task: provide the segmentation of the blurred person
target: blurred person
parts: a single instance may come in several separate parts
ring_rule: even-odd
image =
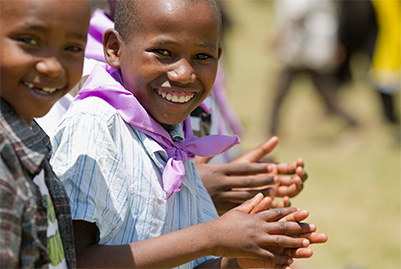
[[[272,103],[272,111],[269,126],[270,135],[277,135],[278,131],[280,109],[291,87],[291,83],[297,75],[304,74],[308,75],[312,81],[316,89],[322,98],[328,112],[333,113],[344,119],[349,126],[356,126],[358,122],[341,107],[338,100],[338,95],[339,83],[335,76],[336,69],[341,61],[342,56],[337,36],[338,26],[338,20],[336,6],[333,0],[280,0],[275,2],[275,9],[277,20],[279,27],[279,33],[275,43],[276,48],[278,52],[278,56],[283,63],[283,67],[279,73],[274,97]]]
[[[337,1],[339,12],[339,17],[338,38],[344,53],[344,59],[340,64],[336,71],[336,75],[342,84],[352,81],[351,64],[351,60],[354,55],[359,54],[366,55],[370,62],[372,61],[378,29],[375,11],[370,0],[364,1],[357,1],[339,0]]]
[[[376,42],[370,71],[369,72],[369,78],[375,90],[379,92],[381,98],[384,116],[387,121],[391,123],[399,123],[399,113],[395,106],[394,95],[400,90],[401,80],[401,2],[398,0],[388,0],[384,1],[380,0],[371,0],[376,14],[378,25],[378,33]]]
[[[337,76],[342,84],[352,81],[352,75],[350,65],[351,59],[356,55],[365,55],[369,61],[370,67],[368,71],[367,78],[374,89],[378,91],[379,95],[379,101],[382,107],[383,117],[388,123],[399,123],[398,114],[395,107],[394,96],[399,90],[400,86],[400,26],[400,5],[399,1],[350,1],[342,0],[338,1],[340,14],[339,39],[344,49],[345,57],[337,71]]]
[[[216,207],[219,214],[223,214],[260,192],[267,196],[274,198],[273,207],[282,207],[291,205],[290,198],[296,196],[302,191],[304,183],[308,176],[304,168],[304,163],[301,158],[289,163],[281,163],[265,162],[265,156],[273,151],[278,142],[278,138],[274,137],[252,150],[240,156],[237,148],[229,153],[223,153],[211,158],[196,157],[195,162],[198,172]],[[102,40],[103,34],[107,29],[114,27],[115,0],[108,0],[109,10],[97,9],[93,12],[88,33],[88,39],[85,51],[85,59],[83,73],[83,77],[78,85],[68,94],[59,101],[45,117],[37,119],[42,128],[51,136],[56,129],[61,119],[68,109],[75,96],[93,69],[97,64],[106,62],[103,50],[103,44]],[[242,132],[242,127],[230,105],[226,93],[223,68],[219,63],[215,82],[211,93],[204,102],[191,113],[191,123],[194,133],[200,136],[213,134],[236,135],[240,136]],[[230,23],[227,14],[223,12],[223,30],[227,28]]]

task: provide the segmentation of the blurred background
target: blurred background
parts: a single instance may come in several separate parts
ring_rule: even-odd
[[[377,23],[370,23],[371,1],[332,1],[337,5],[333,11],[323,6],[313,20],[306,23],[301,13],[306,13],[308,3],[299,0],[222,0],[222,4],[230,20],[230,27],[225,29],[223,62],[229,99],[244,127],[241,146],[244,151],[249,150],[262,143],[273,134],[279,136],[279,144],[269,157],[277,161],[290,162],[302,156],[309,177],[302,192],[292,200],[292,205],[309,210],[310,214],[309,221],[316,224],[319,231],[326,233],[330,239],[326,244],[313,246],[314,254],[312,258],[295,262],[294,268],[401,268],[401,228],[400,193],[401,169],[399,111],[400,103],[400,72],[384,75],[384,86],[380,85],[381,79],[375,79],[373,74],[375,57],[370,35],[376,31],[376,40],[379,33]],[[311,59],[303,62],[314,62],[315,66],[303,66],[300,59],[308,56],[294,54],[302,39],[300,29],[294,31],[293,26],[286,26],[284,21],[294,19],[301,19],[295,22],[299,27],[309,23],[309,43],[316,39],[315,47],[309,48]],[[315,75],[320,72],[326,75],[333,74],[341,80],[334,87],[332,82],[320,81],[318,87],[327,87],[337,106],[333,108],[324,101],[323,95],[313,82],[319,81]],[[386,24],[398,40],[398,48],[386,49],[387,53],[395,53],[389,58],[400,63],[400,13],[395,21]],[[336,54],[337,66],[323,66],[325,60],[313,59],[313,52],[323,55],[331,50]],[[277,97],[290,78],[288,68],[296,73],[283,100]],[[337,33],[345,44],[338,46],[336,39],[332,39],[336,47],[331,49],[327,41]],[[346,51],[351,51],[348,75],[341,63],[348,62]],[[286,7],[277,7],[279,1],[291,3]],[[313,32],[323,38],[323,42],[314,37]],[[278,110],[273,103],[282,102]],[[383,17],[392,17],[391,10]],[[285,54],[287,48],[294,51]],[[399,1],[392,2],[401,5]]]
[[[346,0],[342,1],[310,0],[220,0],[227,20],[225,25],[223,44],[224,50],[220,65],[224,70],[226,91],[229,100],[244,128],[239,150],[245,152],[264,142],[273,135],[279,136],[279,144],[268,157],[279,162],[291,162],[302,156],[309,177],[302,192],[291,200],[293,205],[310,211],[308,221],[317,225],[318,231],[326,233],[329,238],[327,244],[311,246],[315,253],[311,259],[295,261],[293,269],[334,268],[354,269],[375,268],[401,268],[401,183],[400,100],[400,82],[401,2],[397,0]],[[108,8],[105,0],[92,0],[94,7]]]

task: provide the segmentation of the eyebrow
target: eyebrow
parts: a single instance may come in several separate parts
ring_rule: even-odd
[[[32,30],[44,32],[49,32],[49,28],[44,25],[39,24],[35,23],[24,23],[20,28],[20,30]],[[85,40],[87,37],[87,33],[83,31],[79,32],[80,31],[77,31],[73,32],[68,32],[66,35],[67,38],[72,38],[81,40]]]
[[[173,45],[178,43],[172,40],[168,39],[161,38],[163,39],[157,39],[155,42],[156,45]],[[198,45],[202,47],[208,48],[209,49],[216,50],[217,48],[216,44],[212,43],[214,42],[207,41],[205,42],[201,42],[196,45]]]

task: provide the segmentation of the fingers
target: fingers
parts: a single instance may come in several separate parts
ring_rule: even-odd
[[[278,186],[276,193],[276,196],[281,197],[290,196],[288,197],[293,197],[297,195],[303,188],[303,181],[298,175],[293,177],[289,176],[275,176],[274,180],[277,182]]]
[[[279,163],[275,165],[277,165],[278,173],[281,174],[288,174],[286,175],[294,174],[298,168],[303,169],[298,171],[304,171],[300,174],[306,174],[303,168],[304,166],[303,160],[300,157],[297,161],[289,163]]]
[[[278,138],[274,136],[264,143],[247,153],[234,160],[233,162],[237,163],[252,162],[256,162],[263,158],[264,156],[268,154],[274,149],[278,142]]]
[[[224,180],[224,185],[228,186],[227,187],[226,189],[247,189],[251,188],[255,190],[260,190],[269,188],[266,186],[273,187],[271,186],[277,182],[277,180],[274,176],[267,174],[257,174],[259,175],[237,176],[232,176],[226,177]]]
[[[290,207],[291,206],[291,202],[288,196],[284,196],[286,197],[283,197],[283,202],[284,206],[282,207]]]
[[[303,167],[299,166],[296,169],[296,174],[301,178],[303,182],[306,181],[307,177],[308,179],[308,174],[306,172]]]
[[[259,193],[258,193],[251,199],[246,201],[235,209],[237,210],[244,213],[250,213],[254,210],[255,206],[259,206],[257,205],[264,199],[263,194]]]
[[[304,220],[309,216],[309,212],[306,210],[299,210],[286,216],[280,219],[279,221],[286,221],[299,222]]]
[[[291,248],[304,248],[308,247],[310,243],[307,239],[299,238],[294,238],[289,236],[281,235],[269,235],[267,240],[265,242],[267,248],[270,247]]]
[[[283,218],[288,215],[297,211],[297,209],[293,207],[287,207],[285,208],[277,208],[263,211],[258,213],[259,217],[263,220],[269,222],[273,222]]]
[[[242,203],[250,199],[259,193],[263,194],[263,196],[268,197],[274,194],[274,190],[271,188],[263,188],[265,189],[245,190],[234,190],[222,192],[219,195],[218,200],[224,202],[229,202],[229,201],[237,203]]]
[[[271,208],[278,208],[289,207],[290,205],[289,199],[285,200],[284,199],[282,200],[274,199],[271,204]]]
[[[221,167],[221,169],[225,174],[230,175],[254,175],[264,173],[269,173],[267,164],[259,163],[236,163],[230,162],[232,163],[224,164],[219,164]]]
[[[268,224],[269,234],[273,234],[280,235],[284,234],[292,238],[306,238],[301,235],[311,233],[316,230],[316,227],[312,224],[307,223],[303,222],[300,223],[296,222],[279,222],[273,222],[275,223],[269,222]]]
[[[295,196],[301,192],[303,188],[303,184],[301,183],[297,184],[295,183],[288,186],[279,186],[276,191],[276,196],[279,197],[284,197],[286,196],[290,197],[294,197]]]
[[[264,210],[266,210],[270,208],[272,201],[273,200],[265,196],[259,203],[254,206],[250,213],[251,214],[255,214]]]
[[[327,242],[328,238],[326,234],[314,232],[315,229],[311,231],[313,232],[303,234],[291,235],[291,236],[299,238],[304,238],[308,240],[311,244],[316,244],[323,243]]]
[[[304,163],[302,158],[298,158],[297,162],[296,160],[297,166],[304,168],[302,167],[304,167]]]
[[[284,254],[289,256],[293,258],[310,258],[313,254],[313,253],[312,249],[308,248],[298,248],[296,249],[286,249],[284,250]]]

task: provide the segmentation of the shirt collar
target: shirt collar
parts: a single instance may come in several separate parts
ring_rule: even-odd
[[[1,111],[0,116],[1,122],[0,124],[2,131],[10,141],[14,149],[22,164],[30,173],[34,175],[40,171],[43,165],[43,159],[50,157],[51,148],[48,136],[44,132],[34,120],[30,128],[26,123],[4,99],[0,98],[0,107]]]
[[[180,125],[173,125],[170,127],[169,134],[170,134],[173,141],[179,141],[181,142],[185,140],[185,138],[183,130],[182,125],[178,124]]]

